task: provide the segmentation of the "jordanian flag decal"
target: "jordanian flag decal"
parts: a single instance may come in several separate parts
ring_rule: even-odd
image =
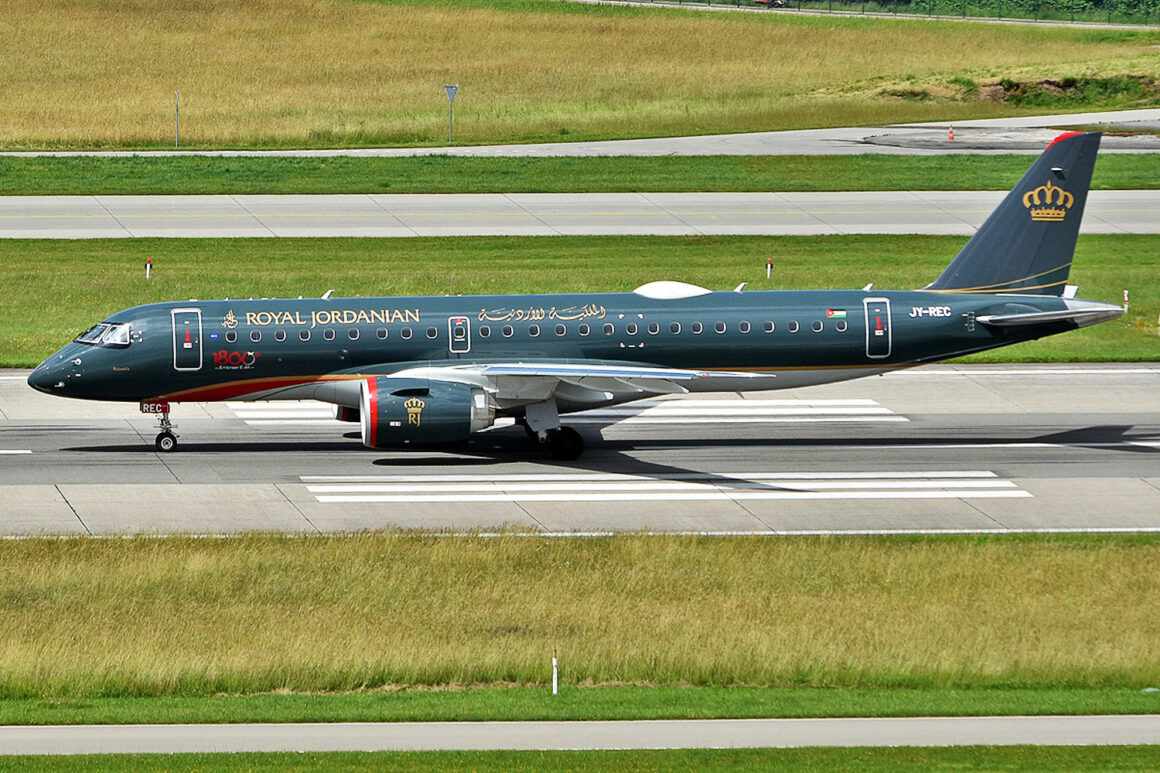
[[[828,308],[826,311],[826,319],[846,319],[847,313],[845,309]]]

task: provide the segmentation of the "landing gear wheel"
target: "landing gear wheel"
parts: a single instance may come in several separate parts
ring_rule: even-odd
[[[177,438],[175,434],[168,429],[159,433],[155,439],[155,446],[157,451],[166,453],[174,451],[177,446]]]
[[[558,460],[574,460],[580,457],[584,449],[584,439],[575,429],[568,427],[561,427],[561,429],[549,431],[548,443],[551,456]]]

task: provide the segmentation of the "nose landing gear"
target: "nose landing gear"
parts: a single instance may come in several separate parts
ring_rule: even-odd
[[[169,430],[164,430],[155,437],[155,447],[157,451],[167,453],[176,450],[177,444],[177,435]]]
[[[161,431],[157,435],[155,439],[155,447],[157,451],[167,453],[176,450],[178,435],[173,431],[174,426],[170,420],[170,407],[167,401],[144,401],[140,404],[140,408],[143,413],[158,416],[158,427]]]
[[[158,426],[161,431],[158,434],[155,439],[155,447],[157,451],[167,453],[176,450],[178,435],[172,431],[174,426],[169,419],[169,412],[165,411],[159,416]]]

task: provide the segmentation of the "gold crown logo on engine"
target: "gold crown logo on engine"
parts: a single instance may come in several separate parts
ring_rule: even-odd
[[[413,397],[404,402],[404,406],[407,412],[407,416],[408,424],[413,425],[417,427],[421,425],[421,416],[422,412],[425,407],[425,402],[417,398]]]
[[[1023,205],[1030,210],[1031,219],[1036,221],[1057,222],[1064,220],[1069,210],[1074,204],[1075,200],[1072,194],[1048,180],[1045,184],[1028,191],[1022,198]]]

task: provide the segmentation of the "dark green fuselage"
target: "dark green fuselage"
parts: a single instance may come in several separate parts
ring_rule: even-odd
[[[585,361],[728,371],[769,372],[771,380],[755,380],[747,388],[784,388],[852,378],[1020,342],[1077,328],[1071,320],[1013,327],[992,327],[976,321],[981,316],[1065,310],[1067,301],[1055,296],[856,291],[780,291],[772,292],[721,292],[671,299],[628,293],[551,295],[237,300],[151,304],[114,313],[107,321],[132,325],[128,346],[70,344],[42,363],[29,382],[49,394],[100,400],[205,400],[271,397],[296,384],[395,372],[414,367],[482,362]],[[735,387],[710,383],[697,387],[701,390]]]

